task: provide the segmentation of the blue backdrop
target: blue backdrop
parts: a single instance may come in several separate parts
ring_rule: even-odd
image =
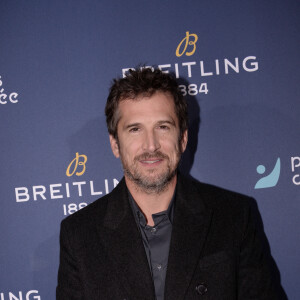
[[[120,162],[114,158],[110,150],[104,115],[104,108],[111,79],[122,75],[125,70],[140,63],[158,66],[167,72],[174,72],[177,76],[183,93],[187,95],[190,107],[190,143],[184,158],[184,171],[197,179],[256,197],[272,255],[280,272],[282,285],[289,299],[300,299],[299,271],[300,267],[299,247],[300,169],[299,115],[300,111],[300,56],[300,4],[297,0],[251,1],[98,1],[94,0],[82,1],[20,1],[1,1],[0,24],[0,100],[1,152],[0,269],[0,299],[31,299],[54,300],[59,250],[58,240],[60,220],[112,190],[122,176]]]

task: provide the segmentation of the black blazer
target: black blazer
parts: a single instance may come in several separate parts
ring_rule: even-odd
[[[250,207],[250,198],[209,185],[189,180],[179,175],[176,191],[174,217],[165,288],[165,300],[222,299],[254,299],[280,299],[275,294],[268,267]],[[93,299],[132,300],[155,300],[154,287],[141,237],[129,204],[125,181],[123,178],[116,188],[110,193],[62,221],[60,237],[60,263],[58,275],[57,300]]]

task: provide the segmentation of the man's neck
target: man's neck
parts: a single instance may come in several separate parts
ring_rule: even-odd
[[[175,189],[177,181],[177,175],[176,174],[172,180],[169,183],[164,190],[159,193],[152,192],[150,193],[144,191],[140,188],[132,181],[125,177],[126,184],[133,198],[139,207],[146,217],[147,223],[150,226],[154,226],[154,222],[152,218],[152,214],[159,213],[159,212],[167,210],[174,194]]]

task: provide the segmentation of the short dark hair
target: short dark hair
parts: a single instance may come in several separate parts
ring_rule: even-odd
[[[143,67],[135,70],[131,69],[127,72],[125,77],[116,79],[113,80],[107,100],[105,111],[107,125],[108,131],[113,137],[117,139],[117,127],[120,117],[118,114],[118,106],[121,101],[127,99],[137,99],[138,96],[151,97],[156,92],[161,92],[168,93],[173,97],[175,110],[179,122],[180,134],[180,142],[188,126],[187,103],[178,86],[176,79],[171,75],[163,72],[159,69],[155,68]]]

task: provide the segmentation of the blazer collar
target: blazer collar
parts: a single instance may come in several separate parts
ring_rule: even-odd
[[[165,299],[184,299],[185,294],[192,278],[203,249],[210,226],[212,215],[212,211],[205,207],[204,201],[205,197],[198,188],[199,185],[179,175],[176,194],[174,218],[168,264],[168,268],[166,277],[165,294]]]
[[[106,213],[103,222],[98,224],[98,233],[102,242],[111,261],[125,290],[127,291],[130,299],[136,299],[155,300],[155,294],[154,286],[141,236],[136,223],[129,203],[127,189],[124,178],[123,178],[115,189],[109,194]]]

